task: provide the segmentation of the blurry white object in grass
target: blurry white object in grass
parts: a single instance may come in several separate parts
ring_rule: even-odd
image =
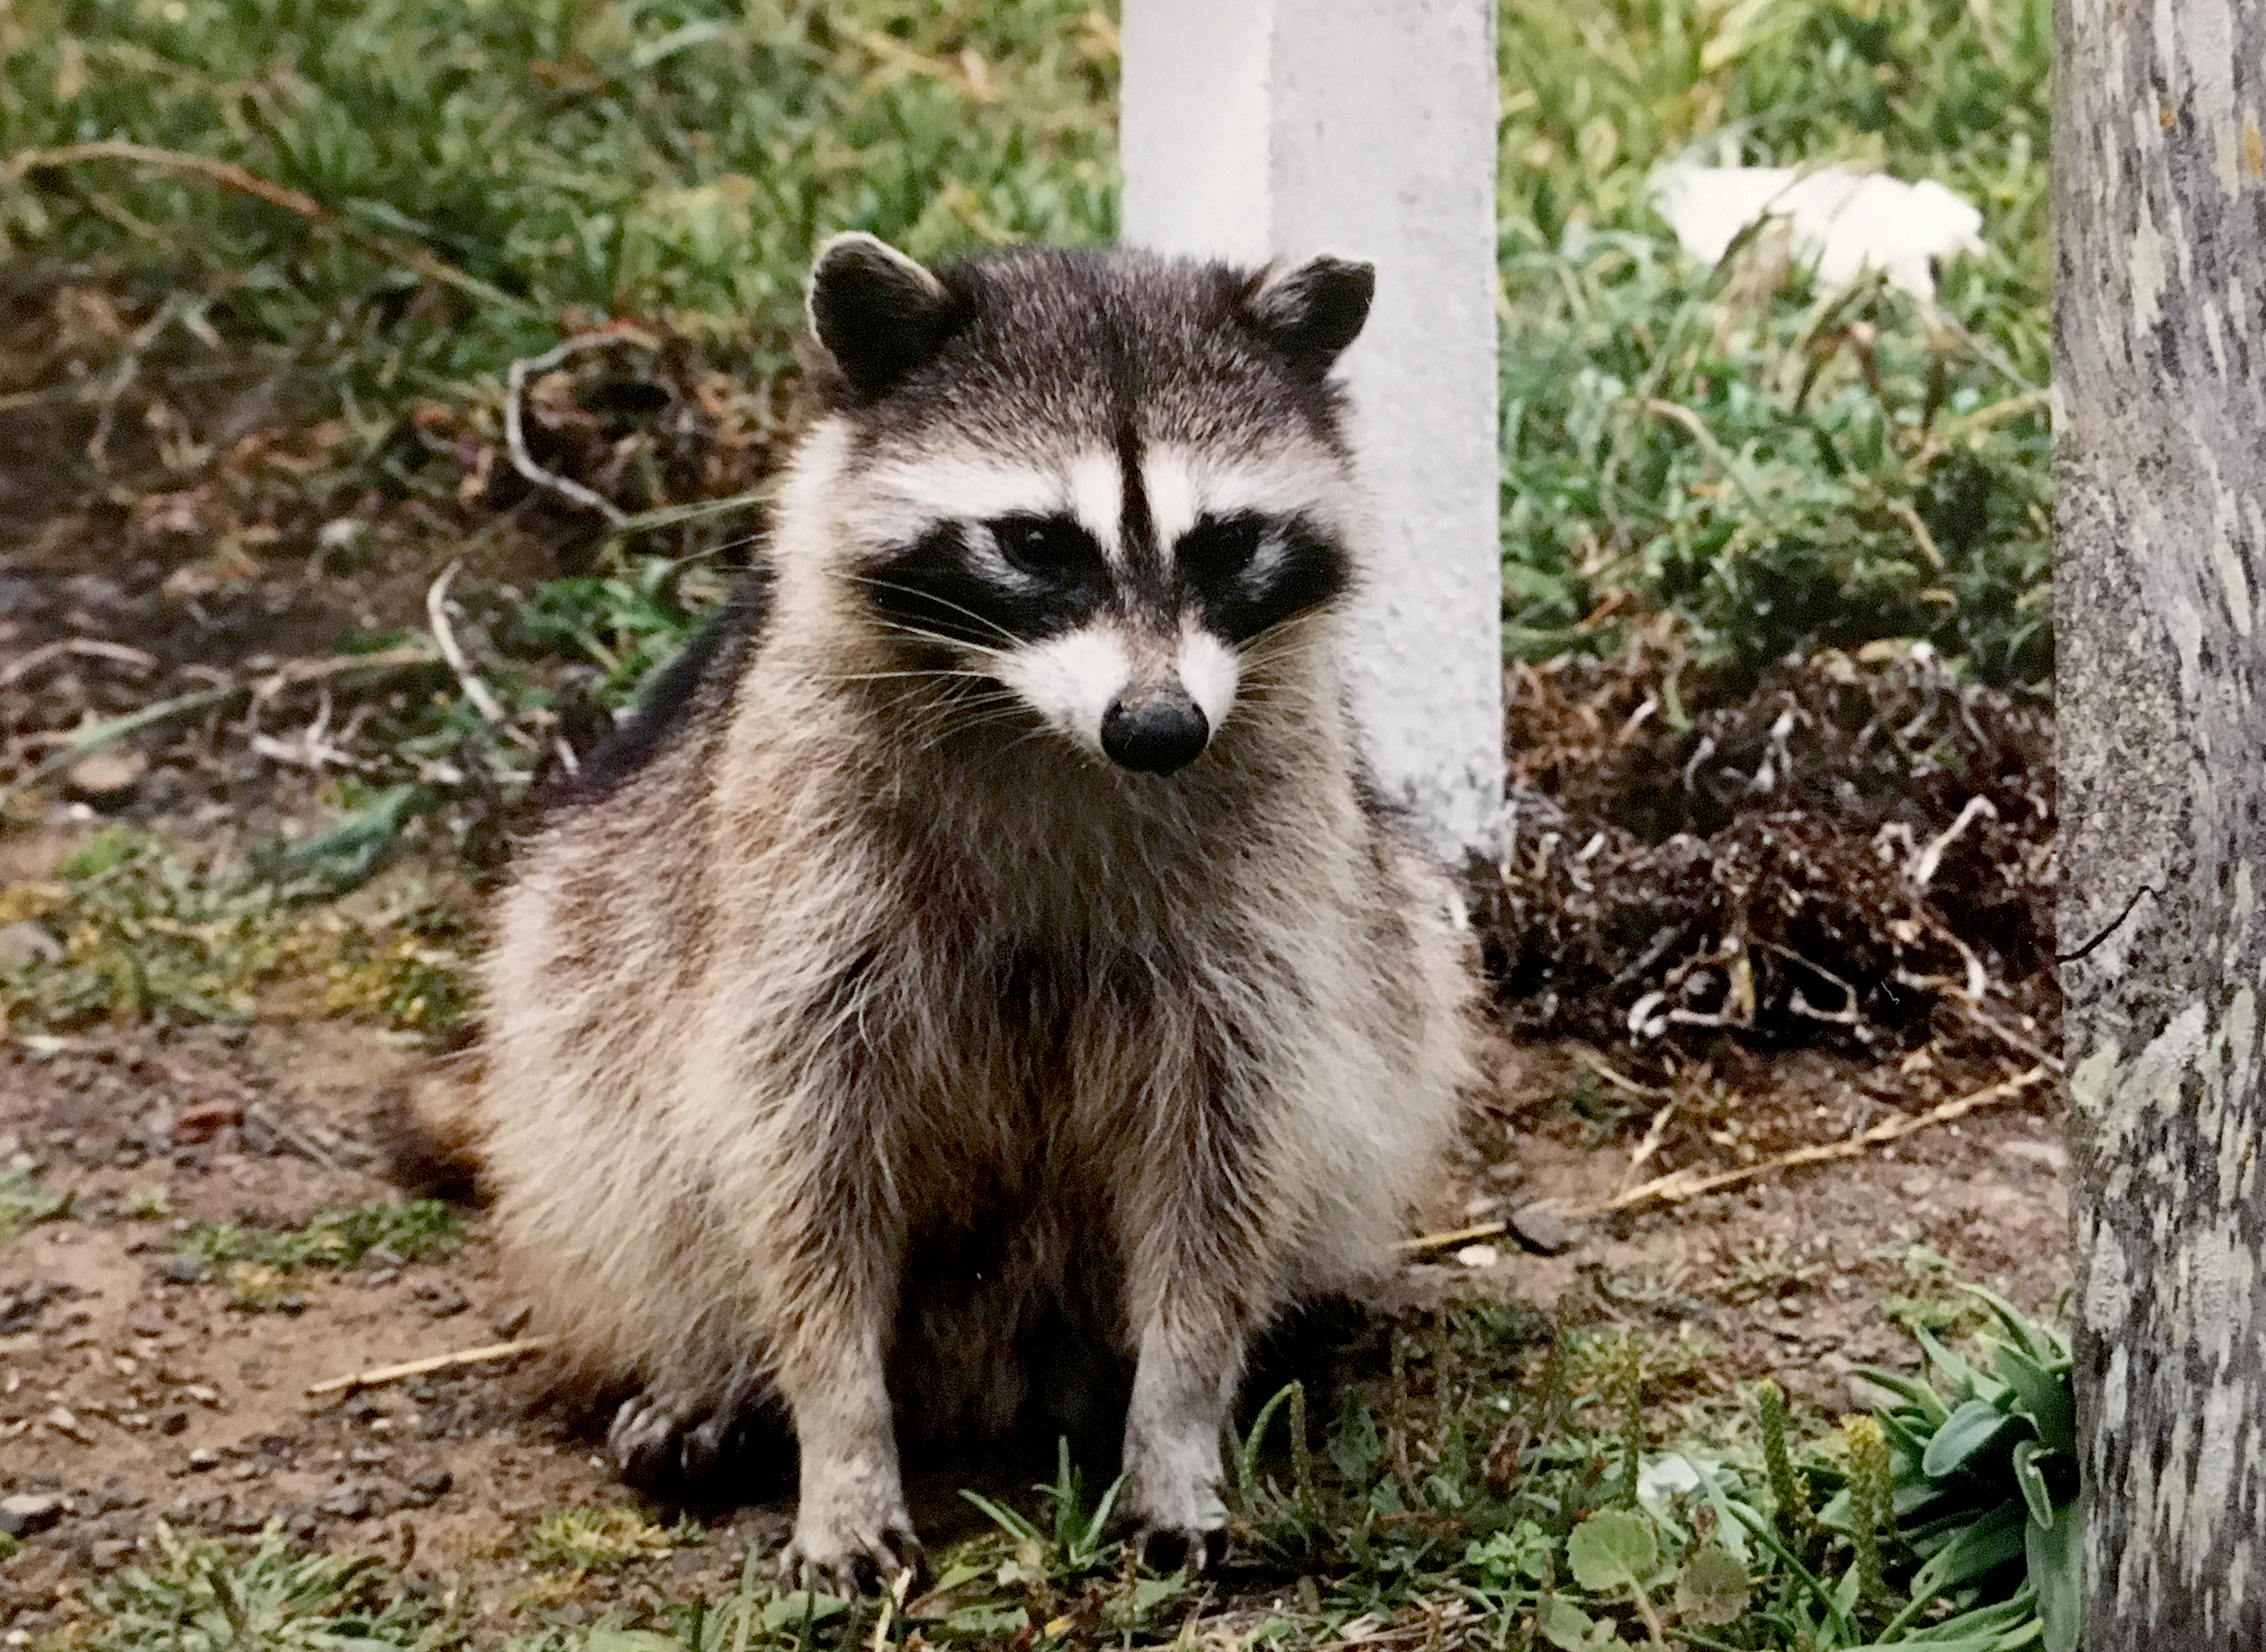
[[[1654,204],[1689,256],[1702,264],[1714,265],[1747,227],[1767,216],[1787,221],[1798,256],[1814,263],[1819,279],[1835,285],[1849,283],[1868,268],[1879,268],[1892,284],[1926,302],[1934,298],[1933,260],[1980,250],[1981,215],[1975,207],[1932,179],[1914,183],[1831,166],[1805,173],[1784,168],[1709,167],[1679,161],[1661,166],[1651,177]]]

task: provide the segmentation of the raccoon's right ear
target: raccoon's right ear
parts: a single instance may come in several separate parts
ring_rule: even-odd
[[[1373,265],[1322,256],[1285,271],[1271,266],[1254,277],[1243,295],[1243,310],[1262,334],[1295,364],[1319,376],[1327,373],[1341,353],[1356,339],[1366,320],[1376,286]]]
[[[936,352],[958,324],[955,301],[942,282],[925,266],[871,235],[853,231],[833,237],[821,247],[813,267],[808,304],[811,329],[858,399],[876,400]]]

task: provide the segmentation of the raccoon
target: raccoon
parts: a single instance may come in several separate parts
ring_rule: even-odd
[[[554,798],[518,855],[488,959],[474,1119],[499,1229],[536,1283],[543,1328],[584,1371],[629,1388],[609,1437],[625,1475],[697,1481],[750,1416],[791,1424],[800,1500],[784,1571],[823,1588],[868,1587],[917,1559],[899,1474],[899,1438],[987,1437],[1099,1406],[1121,1428],[1122,1510],[1151,1565],[1215,1564],[1223,1553],[1220,1433],[1254,1338],[1289,1307],[1372,1275],[1453,1132],[1470,1071],[1471,947],[1452,883],[1402,836],[1366,784],[1336,658],[1342,613],[1370,537],[1332,366],[1367,316],[1370,267],[1329,258],[1256,272],[1130,251],[1018,250],[932,270],[867,236],[827,244],[808,290],[823,410],[789,465],[756,567],[723,615],[657,681],[639,715]]]

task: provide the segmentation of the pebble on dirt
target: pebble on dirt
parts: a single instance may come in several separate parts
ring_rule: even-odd
[[[208,1141],[221,1127],[242,1123],[245,1112],[239,1104],[228,1101],[211,1101],[193,1105],[181,1110],[173,1120],[169,1133],[171,1141],[178,1146]]]
[[[0,927],[0,968],[25,966],[35,963],[54,963],[62,961],[65,954],[64,946],[38,924],[26,921]]]
[[[17,1494],[0,1499],[0,1534],[12,1538],[21,1538],[46,1531],[59,1522],[68,1510],[65,1502],[61,1496],[40,1494]]]
[[[65,775],[65,789],[72,797],[100,808],[117,807],[131,800],[148,768],[148,758],[139,751],[126,749],[93,754],[71,768]]]
[[[1574,1233],[1566,1222],[1545,1204],[1535,1203],[1524,1206],[1511,1213],[1508,1219],[1513,1234],[1529,1250],[1546,1255],[1559,1254],[1574,1243]]]

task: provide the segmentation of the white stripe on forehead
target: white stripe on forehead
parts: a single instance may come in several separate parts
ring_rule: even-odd
[[[1188,450],[1174,445],[1160,445],[1145,452],[1141,464],[1143,484],[1157,543],[1167,553],[1195,524],[1202,511]]]
[[[973,452],[883,462],[863,474],[859,526],[877,539],[910,539],[939,522],[990,520],[1015,515],[1071,516],[1091,533],[1109,556],[1118,554],[1123,482],[1115,455],[1091,449],[1062,465],[1036,461],[1017,462]]]
[[[1319,452],[1289,448],[1261,459],[1219,457],[1184,444],[1157,444],[1147,449],[1142,459],[1142,476],[1158,541],[1166,552],[1206,514],[1225,517],[1246,512],[1273,517],[1306,516],[1334,523],[1344,509],[1347,481],[1333,463]]]
[[[1054,468],[1006,462],[972,455],[954,455],[889,461],[873,467],[860,478],[865,495],[892,516],[931,522],[948,519],[984,519],[1020,514],[1050,515],[1063,512],[1069,506],[1069,489],[1064,477]]]
[[[1111,453],[1093,449],[1080,455],[1070,467],[1070,491],[1072,507],[1079,521],[1092,534],[1106,554],[1114,559],[1120,554],[1120,527],[1123,509],[1123,478],[1118,459]]]

